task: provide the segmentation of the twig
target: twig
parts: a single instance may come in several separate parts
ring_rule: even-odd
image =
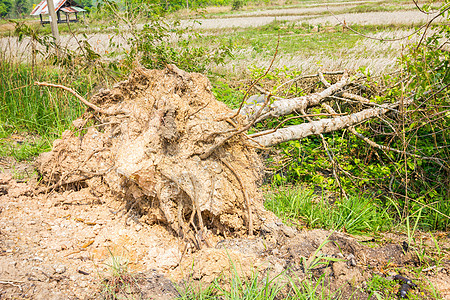
[[[205,108],[209,105],[211,101],[207,103],[205,103],[207,104],[201,107],[193,113],[189,114],[186,119],[188,119],[193,116],[195,115]]]
[[[339,93],[341,97],[348,98],[352,100],[355,100],[364,103],[370,103],[370,99],[369,101],[367,98],[354,94],[346,92]],[[320,80],[328,89],[331,85],[324,77],[322,72],[320,70],[318,74]]]
[[[362,103],[367,104],[371,103],[369,99],[366,98],[359,95],[358,95],[351,93],[345,92],[343,92],[339,95],[345,98],[347,98],[353,100],[358,101]]]
[[[279,90],[282,87],[292,82],[298,81],[298,80],[306,78],[312,78],[317,77],[320,75],[318,74],[310,74],[308,75],[301,75],[293,79],[287,81],[282,84],[276,88],[275,92]],[[330,75],[339,75],[344,73],[346,71],[336,71],[334,72],[323,72],[323,74]]]
[[[277,44],[274,55],[270,64],[265,73],[258,78],[257,79],[247,90],[242,100],[238,109],[234,115],[228,118],[233,119],[239,115],[244,103],[247,98],[250,91],[263,77],[267,75],[271,68],[277,55],[280,39],[278,38]]]
[[[413,1],[413,2],[418,10],[423,13],[425,14],[429,14],[427,15],[431,14],[436,13],[436,11],[434,12],[427,12],[422,9],[418,4],[418,1],[414,0]]]
[[[331,84],[324,78],[323,74],[319,69],[318,75],[320,80],[327,88],[331,86]]]
[[[13,281],[9,280],[11,281],[0,281],[0,284],[8,284],[15,287],[18,287],[22,293],[22,289],[23,290],[21,285],[19,284],[15,284],[18,283],[25,283],[22,281]]]
[[[203,220],[201,213],[201,209],[199,204],[197,196],[196,183],[197,183],[195,179],[191,173],[190,174],[190,180],[193,186],[193,189],[194,193],[192,201],[193,203],[193,212],[196,211],[200,230],[201,231],[204,229],[204,225]],[[195,229],[195,226],[192,218],[191,222]]]
[[[60,88],[71,93],[72,94],[77,98],[84,104],[95,111],[106,115],[113,115],[118,113],[116,112],[108,112],[88,101],[71,88],[61,85],[54,84],[45,82],[35,82],[35,85],[42,86],[53,87]]]
[[[341,184],[339,176],[336,170],[336,162],[333,157],[335,155],[332,155],[328,147],[328,144],[325,139],[322,133],[319,134],[319,135],[322,141],[322,143],[329,159],[332,165],[333,175],[334,179],[335,178],[340,190],[342,195],[347,199],[348,199],[348,197],[346,193]],[[306,117],[309,122],[313,121],[310,117]],[[304,115],[306,115],[305,111],[303,110],[300,112]],[[334,112],[330,112],[330,114],[337,114],[337,113],[333,111]]]
[[[229,163],[227,163],[224,159],[220,158],[221,162],[224,163],[237,179],[241,187],[247,208],[248,216],[248,224],[249,236],[253,236],[253,227],[252,214],[252,210],[249,197],[248,196],[247,192],[240,177],[232,167]]]
[[[387,106],[379,104],[372,102],[368,101],[370,102],[362,102],[364,105],[372,106],[377,107],[384,109],[387,109],[394,112],[398,113],[398,110],[390,107],[385,107]],[[358,100],[349,99],[341,97],[335,96],[330,96],[327,98],[330,98],[344,101],[354,103],[362,103]],[[353,95],[356,96],[358,95]]]
[[[8,279],[2,279],[4,278],[0,279],[0,283],[4,283],[8,284],[6,283],[12,283],[10,282],[15,283],[26,283],[23,281]]]
[[[110,172],[115,166],[113,164],[113,166],[106,170],[105,171],[93,173],[85,171],[80,171],[87,174],[82,178],[73,179],[68,181],[55,183],[55,184],[39,191],[37,192],[40,193],[46,193],[59,187],[65,185],[67,185],[75,183],[82,181],[87,180],[96,176],[102,176]]]

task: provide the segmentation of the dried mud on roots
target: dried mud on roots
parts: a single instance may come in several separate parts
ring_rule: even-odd
[[[52,151],[41,155],[36,163],[43,183],[47,185],[45,191],[87,188],[96,195],[110,194],[126,201],[127,207],[139,211],[148,224],[159,223],[167,224],[175,234],[199,248],[204,244],[208,245],[208,236],[214,235],[227,236],[239,236],[247,233],[252,226],[259,231],[263,223],[279,225],[279,219],[263,208],[263,197],[257,186],[261,179],[262,164],[254,150],[248,146],[244,135],[237,135],[219,148],[208,159],[201,159],[200,155],[213,145],[220,136],[242,125],[244,118],[239,116],[235,121],[223,120],[234,113],[226,106],[214,98],[209,80],[201,74],[187,73],[173,66],[163,70],[136,69],[127,80],[118,84],[112,90],[103,90],[90,100],[101,109],[100,113],[90,110],[73,123],[78,130],[64,132],[61,138],[54,142]]]

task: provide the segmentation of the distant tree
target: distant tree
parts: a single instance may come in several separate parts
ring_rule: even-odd
[[[93,5],[93,4],[92,0],[78,0],[80,1],[76,1],[83,7],[92,7]]]
[[[10,0],[0,0],[0,17],[3,18],[7,16],[11,11],[12,4]]]
[[[27,1],[25,0],[16,0],[14,5],[15,11],[17,15],[18,16],[20,16],[27,12]]]

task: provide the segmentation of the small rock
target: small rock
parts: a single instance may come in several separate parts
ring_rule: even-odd
[[[61,274],[65,273],[67,269],[65,265],[54,265],[53,268],[57,274]]]
[[[348,255],[346,259],[347,259],[347,263],[349,267],[350,266],[355,267],[357,264],[355,257],[353,254],[349,254],[351,255]]]
[[[37,256],[34,257],[29,259],[31,260],[40,261],[38,262],[43,262],[43,259],[41,257]]]
[[[0,176],[0,184],[3,185],[9,184],[9,183],[12,179],[12,175],[4,173],[1,173]]]
[[[4,185],[0,185],[0,196],[8,194],[8,186]]]

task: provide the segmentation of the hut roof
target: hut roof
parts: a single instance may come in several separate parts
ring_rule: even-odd
[[[49,0],[54,2],[55,12],[59,10],[68,13],[82,12],[85,11],[83,8],[77,7],[75,2],[70,0]],[[48,9],[47,0],[42,0],[33,10],[30,15],[34,15],[47,14],[49,13]],[[67,4],[65,3],[68,2]]]

